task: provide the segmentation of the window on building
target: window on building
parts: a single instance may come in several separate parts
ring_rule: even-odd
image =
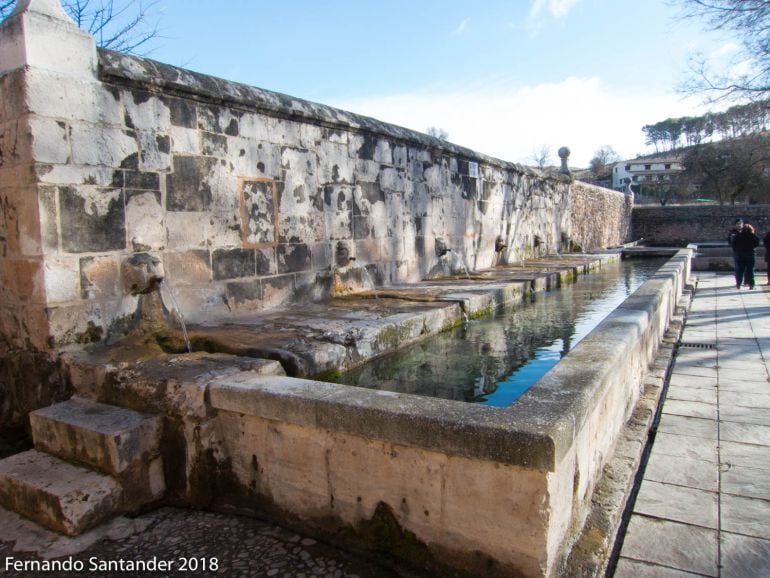
[[[630,164],[626,164],[625,166],[625,170],[628,171],[632,170],[631,169],[631,165]]]
[[[645,169],[646,170],[651,170],[651,164],[646,164],[644,165]]]
[[[666,170],[670,170],[671,168],[671,164],[665,164],[665,168]]]

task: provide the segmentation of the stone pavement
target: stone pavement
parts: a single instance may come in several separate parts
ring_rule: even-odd
[[[614,578],[682,578],[700,576],[727,578],[770,578],[770,379],[770,286],[736,290],[731,274],[697,273],[698,283],[679,346],[657,429],[614,573]]]

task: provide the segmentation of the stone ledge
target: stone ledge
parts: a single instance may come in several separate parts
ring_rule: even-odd
[[[570,182],[570,177],[559,173],[546,173],[537,169],[497,159],[425,134],[325,105],[191,71],[148,59],[99,48],[99,76],[103,81],[125,83],[136,86],[144,86],[149,90],[162,89],[166,93],[192,96],[201,101],[253,109],[277,116],[314,122],[323,126],[338,127],[379,134],[401,140],[414,142],[425,148],[438,149],[463,158],[477,159],[482,162],[519,173],[548,178],[564,182]]]
[[[553,471],[573,445],[576,435],[582,430],[597,402],[613,387],[617,387],[618,367],[632,359],[644,360],[646,350],[659,344],[665,327],[658,327],[655,321],[657,315],[670,316],[658,309],[670,300],[663,297],[664,293],[679,291],[687,262],[686,251],[676,257],[650,282],[644,284],[630,302],[613,312],[554,368],[536,383],[510,408],[503,409],[451,401],[292,378],[261,377],[250,374],[239,374],[211,382],[209,399],[213,408],[316,427],[456,454],[492,460],[507,464]],[[631,377],[642,377],[635,374],[642,368],[630,368]]]

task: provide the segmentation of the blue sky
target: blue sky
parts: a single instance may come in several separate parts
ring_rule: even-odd
[[[698,101],[686,101],[675,91],[686,70],[688,55],[695,50],[730,52],[729,40],[705,32],[700,21],[681,21],[679,8],[669,0],[391,0],[229,0],[215,3],[199,0],[161,0],[158,5],[163,36],[147,56],[167,63],[346,109],[421,131],[433,125],[448,131],[450,141],[502,159],[531,164],[536,151],[549,146],[555,163],[557,149],[564,144],[572,149],[571,165],[585,166],[598,148],[609,144],[625,159],[647,151],[641,126],[667,118],[706,111]]]

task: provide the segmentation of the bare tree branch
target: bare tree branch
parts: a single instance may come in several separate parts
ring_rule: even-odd
[[[160,30],[157,20],[153,18],[153,14],[158,5],[158,0],[64,0],[61,5],[77,25],[95,37],[98,46],[120,52],[137,54],[139,48],[144,47],[150,42],[160,37]],[[0,0],[0,19],[8,16],[14,9],[17,0]]]

